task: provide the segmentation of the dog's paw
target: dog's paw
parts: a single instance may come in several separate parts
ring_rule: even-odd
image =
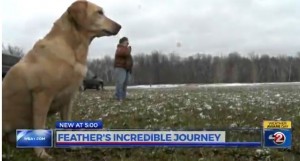
[[[45,150],[46,149],[42,149],[38,148],[34,150],[36,151],[35,152],[39,158],[44,159],[50,160],[54,158],[48,154]]]
[[[46,160],[52,160],[53,158],[53,157],[49,155],[49,154],[44,151],[43,153],[39,155],[39,158]]]

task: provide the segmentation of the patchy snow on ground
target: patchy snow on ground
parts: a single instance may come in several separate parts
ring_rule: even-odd
[[[202,88],[205,87],[234,87],[251,86],[257,86],[274,85],[299,85],[300,87],[300,82],[277,82],[275,83],[226,83],[208,84],[169,84],[151,85],[140,85],[128,86],[129,89],[152,89],[165,88],[169,88],[186,87]]]
[[[225,83],[209,84],[201,84],[197,86],[199,87],[231,87],[248,86],[257,86],[274,85],[300,85],[300,82],[277,82],[273,83]]]
[[[154,88],[152,89],[161,88],[173,88],[182,87],[186,85],[184,84],[161,84],[159,85],[140,85],[132,86],[128,86],[129,89],[150,89]]]

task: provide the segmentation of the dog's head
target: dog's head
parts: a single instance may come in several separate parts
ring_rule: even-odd
[[[109,36],[117,34],[121,28],[121,26],[117,23],[105,16],[104,12],[102,8],[90,2],[82,0],[74,2],[68,9],[69,19],[73,22],[78,30],[88,32],[93,37]]]

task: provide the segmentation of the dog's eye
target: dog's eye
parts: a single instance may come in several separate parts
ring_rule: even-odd
[[[100,10],[99,9],[98,14],[103,15],[104,14],[102,10]]]

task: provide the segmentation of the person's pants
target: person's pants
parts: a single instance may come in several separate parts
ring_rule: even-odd
[[[129,72],[123,68],[115,68],[115,75],[116,87],[116,91],[115,95],[118,100],[122,100],[126,98],[127,83],[128,83]]]

